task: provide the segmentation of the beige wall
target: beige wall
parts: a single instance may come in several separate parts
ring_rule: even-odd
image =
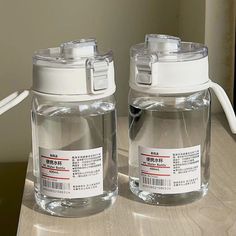
[[[205,42],[208,46],[209,50],[209,57],[210,75],[211,79],[220,84],[226,91],[229,97],[233,100],[234,71],[234,64],[235,30],[235,0],[206,0],[206,11],[205,32],[206,30],[205,38]],[[222,109],[217,99],[213,95],[213,111],[218,112],[222,110]]]
[[[31,57],[34,50],[58,45],[62,42],[74,39],[89,37],[96,37],[101,47],[105,49],[112,48],[114,52],[116,65],[117,98],[119,115],[123,115],[127,114],[127,101],[129,69],[129,49],[131,45],[140,42],[144,40],[145,33],[162,33],[178,35],[178,1],[174,0],[94,0],[70,0],[66,1],[62,0],[50,0],[34,1],[30,0],[20,1],[10,0],[6,1],[0,0],[1,5],[0,10],[0,27],[1,31],[0,44],[0,99],[12,92],[21,88],[29,88],[31,84]],[[30,98],[27,101],[0,117],[0,161],[19,161],[26,160],[31,147],[30,120]]]
[[[180,37],[187,41],[193,41],[205,43],[208,47],[209,51],[209,60],[210,78],[221,85],[226,91],[229,97],[233,100],[234,70],[234,64],[235,26],[235,0],[180,0],[179,9],[179,33]],[[222,108],[214,94],[212,92],[212,112],[221,112]]]
[[[205,0],[180,0],[179,9],[179,34],[182,39],[186,41],[197,42],[199,42],[204,43],[205,39]]]

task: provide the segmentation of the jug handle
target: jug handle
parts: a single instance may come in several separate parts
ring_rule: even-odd
[[[216,83],[212,82],[211,82],[210,86],[216,95],[221,104],[222,107],[225,113],[231,129],[232,133],[236,134],[236,118],[235,113],[232,106],[230,101],[226,93],[222,87]]]
[[[15,92],[11,94],[7,97],[0,101],[0,115],[4,113],[18,104],[22,101],[29,95],[29,91],[27,90],[25,90],[21,92]]]

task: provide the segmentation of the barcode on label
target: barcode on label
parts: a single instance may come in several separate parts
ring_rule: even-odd
[[[43,182],[42,183],[44,187],[56,189],[65,190],[69,190],[70,188],[70,184],[68,183],[63,183],[50,181],[43,179]]]
[[[150,185],[161,186],[171,186],[171,180],[165,179],[158,179],[154,178],[142,177],[143,183],[144,184]]]

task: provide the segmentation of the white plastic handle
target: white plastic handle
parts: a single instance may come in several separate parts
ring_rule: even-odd
[[[231,129],[232,133],[236,134],[236,118],[235,113],[232,106],[230,101],[227,95],[222,87],[216,83],[213,82],[212,81],[210,86],[213,90],[220,102],[225,113]]]
[[[4,113],[18,104],[22,101],[29,95],[29,91],[27,90],[22,91],[24,92],[15,92],[10,95],[4,99],[0,101],[0,115]]]

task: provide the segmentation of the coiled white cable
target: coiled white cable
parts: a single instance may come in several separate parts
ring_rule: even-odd
[[[22,101],[29,95],[29,91],[27,90],[22,91],[24,92],[15,92],[10,95],[2,100],[0,102],[0,115],[4,113],[18,104]]]

